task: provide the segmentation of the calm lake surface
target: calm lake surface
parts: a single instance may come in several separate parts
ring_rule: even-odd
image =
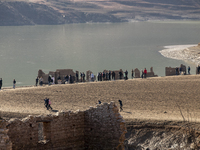
[[[3,86],[11,86],[14,78],[17,82],[17,86],[34,85],[38,70],[41,69],[47,73],[50,71],[54,71],[57,69],[73,69],[81,72],[89,70],[93,71],[95,74],[105,69],[109,70],[128,69],[130,78],[131,73],[131,69],[139,68],[140,70],[146,67],[149,72],[151,65],[153,68],[156,75],[165,76],[165,67],[168,66],[174,67],[178,66],[182,63],[191,66],[191,71],[194,75],[195,64],[189,64],[179,60],[175,60],[163,57],[158,51],[162,50],[163,46],[172,45],[177,45],[198,44],[200,41],[200,22],[188,21],[175,22],[146,22],[124,23],[96,24],[73,24],[50,26],[0,26],[0,76],[3,80]]]

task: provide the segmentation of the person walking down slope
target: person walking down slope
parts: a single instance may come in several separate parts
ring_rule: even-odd
[[[51,103],[50,99],[48,99],[48,106],[52,111]]]
[[[14,78],[13,83],[13,89],[15,89],[16,84],[16,80]]]
[[[123,107],[122,109],[123,105],[121,100],[118,100],[120,105],[120,112],[123,111]]]
[[[97,104],[101,104],[101,101],[99,100],[98,99]]]
[[[49,107],[49,99],[47,98],[44,99],[44,104],[48,111]]]

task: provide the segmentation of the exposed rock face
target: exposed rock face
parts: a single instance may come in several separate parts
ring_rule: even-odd
[[[8,121],[7,128],[10,130],[6,130],[5,135],[3,135],[6,139],[10,138],[9,145],[8,150],[12,144],[12,149],[30,149],[34,150],[61,149],[86,149],[91,150],[110,149],[115,149],[120,150],[124,149],[125,134],[126,132],[125,122],[120,114],[119,115],[118,109],[113,101],[109,104],[105,103],[99,105],[98,104],[96,108],[90,107],[90,110],[73,112],[69,111],[65,112],[59,112],[55,115],[41,116],[30,116],[21,120],[17,119],[12,119]],[[3,147],[7,146],[5,142],[3,145],[0,145],[0,149],[5,148]],[[3,132],[5,127],[0,126]]]
[[[199,150],[200,146],[199,127],[199,123],[195,122],[182,122],[170,121],[146,120],[133,120],[135,121],[127,122],[127,129],[125,145],[125,150],[145,150],[148,148],[151,150],[190,150],[192,149]]]
[[[8,129],[6,129],[6,124],[8,123],[4,120],[0,119],[0,149],[3,150],[11,150],[12,148],[12,144],[7,134],[8,133]]]
[[[60,13],[59,10],[54,7],[53,8],[48,6],[49,5],[35,3],[19,2],[0,2],[0,25],[2,26],[17,25],[54,25],[70,23],[76,23],[97,22],[121,22],[121,19],[117,18],[114,16],[109,14],[95,13],[86,13],[79,11],[69,9],[65,8],[66,9],[64,13]]]
[[[133,20],[138,21],[154,20],[173,19],[181,19],[200,20],[200,2],[194,1],[190,1],[178,0],[174,1],[154,0],[117,0],[119,1],[95,0],[91,1],[83,0],[68,1],[62,0],[31,0],[27,1],[13,0],[11,1],[0,1],[0,25],[4,26],[9,25],[33,25],[37,24],[42,25],[50,25],[70,23],[75,23],[98,22],[121,22]]]

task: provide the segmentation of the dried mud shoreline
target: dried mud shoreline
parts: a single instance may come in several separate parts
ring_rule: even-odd
[[[122,100],[124,109],[121,113],[127,124],[127,131],[125,145],[127,149],[143,149],[147,148],[154,149],[156,148],[161,149],[177,149],[181,147],[184,149],[190,148],[194,144],[192,137],[198,139],[200,123],[199,115],[200,113],[199,99],[200,95],[199,89],[200,85],[200,75],[187,75],[183,76],[159,77],[143,79],[132,79],[128,80],[85,83],[62,85],[58,85],[39,87],[24,87],[13,89],[9,89],[7,88],[0,91],[0,99],[1,103],[0,108],[1,117],[6,119],[15,118],[23,118],[29,115],[45,115],[55,113],[64,110],[70,110],[74,111],[78,110],[86,110],[91,106],[95,106],[98,100],[106,102],[114,101],[119,108],[118,99]],[[44,97],[48,97],[52,102],[53,111],[47,111],[44,106]],[[190,129],[195,129],[195,134],[191,134]]]
[[[175,59],[187,61],[191,62],[197,65],[199,65],[200,63],[200,43],[197,45],[179,45],[169,46],[165,46],[166,49],[159,51],[164,57]]]

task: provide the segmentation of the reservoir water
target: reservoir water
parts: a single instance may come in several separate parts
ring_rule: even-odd
[[[0,76],[3,80],[3,86],[11,86],[14,78],[17,82],[17,86],[34,85],[38,70],[41,69],[47,73],[50,71],[54,71],[57,69],[73,69],[81,72],[89,70],[93,71],[95,74],[105,69],[110,70],[116,70],[121,69],[129,71],[129,78],[132,69],[138,68],[140,70],[146,67],[148,71],[152,66],[156,75],[165,76],[165,67],[168,66],[175,67],[181,64],[190,65],[192,70],[191,71],[194,75],[195,65],[179,60],[171,59],[163,57],[158,51],[162,50],[163,46],[174,45],[183,45],[198,44],[200,41],[200,22],[192,21],[178,21],[172,22],[168,22],[146,22],[124,23],[75,24],[59,25],[54,26],[50,25],[36,26],[0,26]]]

